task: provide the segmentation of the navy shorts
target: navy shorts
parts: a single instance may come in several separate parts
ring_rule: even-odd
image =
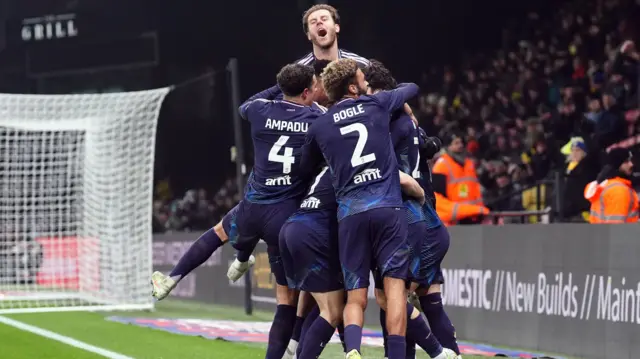
[[[409,248],[407,242],[407,223],[403,207],[396,208],[377,208],[345,217],[338,224],[339,242],[339,250],[346,291],[369,287],[369,277],[372,270],[378,269],[382,277],[389,277],[407,280]]]
[[[290,288],[313,293],[324,293],[338,290],[343,288],[342,274],[339,257],[337,235],[337,221],[333,212],[333,219],[321,218],[308,214],[295,214],[284,224],[280,232],[280,250],[288,284]]]
[[[421,268],[420,277],[423,279],[416,281],[423,287],[427,287],[438,282],[440,284],[444,283],[444,279],[441,268],[441,264],[448,251],[450,244],[450,236],[447,228],[443,225],[434,228],[432,228],[427,231],[427,236],[424,242],[420,253],[421,261]]]
[[[422,221],[408,225],[409,230],[408,241],[410,249],[409,262],[409,271],[408,276],[410,281],[418,283],[421,288],[429,287],[431,284],[438,283],[442,284],[444,280],[441,268],[441,264],[448,250],[450,243],[449,234],[445,226],[439,226],[435,228],[427,228],[427,222]],[[374,274],[375,286],[378,290],[383,288],[382,278],[377,270]]]
[[[236,222],[238,234],[238,238],[234,247],[239,250],[246,248],[251,244],[254,246],[261,239],[266,242],[271,270],[275,277],[277,284],[287,287],[287,282],[281,257],[279,247],[279,233],[281,228],[284,223],[297,209],[299,205],[299,201],[295,199],[272,204],[264,204],[254,203],[244,200],[239,203],[236,216]]]
[[[238,204],[226,213],[228,214],[223,217],[222,222],[223,229],[226,234],[228,238],[229,243],[234,246],[237,241],[238,235],[236,220],[236,215],[238,210],[239,204]]]

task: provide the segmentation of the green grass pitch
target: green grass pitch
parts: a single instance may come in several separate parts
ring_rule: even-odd
[[[112,312],[108,313],[68,312],[6,315],[6,317],[47,330],[105,349],[138,359],[223,359],[230,358],[263,359],[265,354],[265,346],[260,344],[242,344],[174,334],[168,332],[107,321],[103,318],[110,316],[178,318],[190,318],[232,320],[270,321],[273,313],[258,312],[249,317],[237,308],[214,306],[205,306],[169,300],[158,303],[156,312]],[[2,358],[11,359],[96,359],[105,357],[5,325],[0,323],[0,333]],[[325,359],[344,358],[340,345],[328,345],[321,358]],[[378,348],[363,347],[363,357],[369,359],[383,359],[382,350]],[[478,359],[486,357],[464,356],[465,359]],[[429,358],[426,354],[420,353],[418,358]]]

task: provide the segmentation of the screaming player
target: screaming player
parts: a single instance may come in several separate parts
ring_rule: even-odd
[[[409,276],[412,282],[410,291],[415,290],[419,284],[428,285],[435,264],[439,264],[449,246],[448,234],[444,239],[439,229],[442,224],[429,202],[425,203],[426,212],[421,204],[412,198],[405,196],[404,200],[406,217],[408,222],[408,234],[407,238],[410,248],[410,255]],[[418,130],[413,120],[403,111],[396,111],[391,122],[391,137],[400,170],[424,185],[425,181],[420,170],[420,142]],[[456,354],[448,349],[443,349],[435,336],[431,333],[419,311],[408,303],[407,334],[407,357],[415,357],[415,342],[433,358],[455,358]],[[386,90],[394,89],[397,85],[389,70],[384,67],[379,61],[371,60],[371,64],[367,69],[366,79],[369,85],[369,91],[373,94]],[[380,313],[380,319],[384,334],[386,332],[385,323],[385,311],[386,303],[381,280],[376,274],[376,298],[381,308]],[[413,337],[418,341],[412,342]]]
[[[319,4],[311,7],[303,14],[302,21],[304,33],[313,46],[313,51],[297,61],[299,64],[312,65],[314,61],[320,59],[332,61],[342,58],[347,58],[352,59],[357,62],[360,67],[365,67],[369,65],[368,60],[354,53],[339,48],[337,38],[340,31],[340,17],[337,10],[332,6],[325,4]]]
[[[389,113],[403,107],[405,102],[417,94],[419,88],[414,84],[408,84],[392,91],[385,91],[366,97],[367,87],[363,73],[355,60],[339,59],[328,65],[322,75],[322,80],[329,99],[336,102],[309,130],[303,160],[305,165],[326,160],[331,172],[338,205],[338,231],[340,260],[347,292],[347,302],[344,312],[345,338],[348,359],[361,358],[360,350],[370,271],[376,267],[381,268],[387,301],[387,327],[390,334],[388,338],[391,359],[405,359],[406,301],[405,283],[408,267],[408,248],[406,240],[406,220],[402,211],[402,199],[396,159],[392,147],[389,132]]]

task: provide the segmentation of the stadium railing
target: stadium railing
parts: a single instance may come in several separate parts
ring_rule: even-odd
[[[521,224],[532,223],[545,224],[552,223],[554,210],[550,207],[540,210],[503,211],[494,211],[485,216],[483,224],[496,225],[505,225],[505,218],[518,218]],[[532,217],[536,219],[535,223],[530,221]],[[514,223],[513,221],[508,223]]]
[[[499,203],[517,196],[521,199],[520,202],[522,205],[522,197],[525,192],[529,191],[533,191],[533,196],[534,208],[527,208],[517,211],[508,211],[504,213],[518,213],[523,212],[522,217],[522,223],[529,223],[524,219],[528,216],[539,216],[547,214],[552,214],[551,218],[557,221],[561,221],[564,206],[562,192],[564,181],[563,174],[559,171],[553,171],[548,177],[533,184],[513,191],[509,193],[487,201],[486,206],[490,208]],[[490,213],[503,213],[499,211],[493,211]],[[540,213],[528,213],[530,212],[542,212]],[[536,220],[541,221],[540,216]],[[514,217],[514,215],[510,215],[509,217]]]

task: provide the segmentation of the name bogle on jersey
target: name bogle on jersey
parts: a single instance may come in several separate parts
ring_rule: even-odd
[[[338,219],[375,208],[392,207],[402,207],[402,200],[399,182],[397,163],[389,133],[390,113],[403,106],[406,101],[417,93],[418,89],[416,85],[408,84],[391,91],[385,91],[369,96],[361,96],[357,99],[347,98],[337,102],[309,129],[307,144],[305,148],[305,161],[321,161],[323,155],[330,169],[338,206]]]
[[[308,183],[300,177],[300,164],[302,147],[310,125],[316,118],[324,113],[324,109],[317,106],[308,107],[284,100],[273,100],[257,99],[248,104],[241,107],[241,113],[251,124],[251,133],[255,156],[255,161],[253,169],[249,177],[245,191],[245,199],[255,203],[274,203],[293,198],[302,198],[307,190]]]

